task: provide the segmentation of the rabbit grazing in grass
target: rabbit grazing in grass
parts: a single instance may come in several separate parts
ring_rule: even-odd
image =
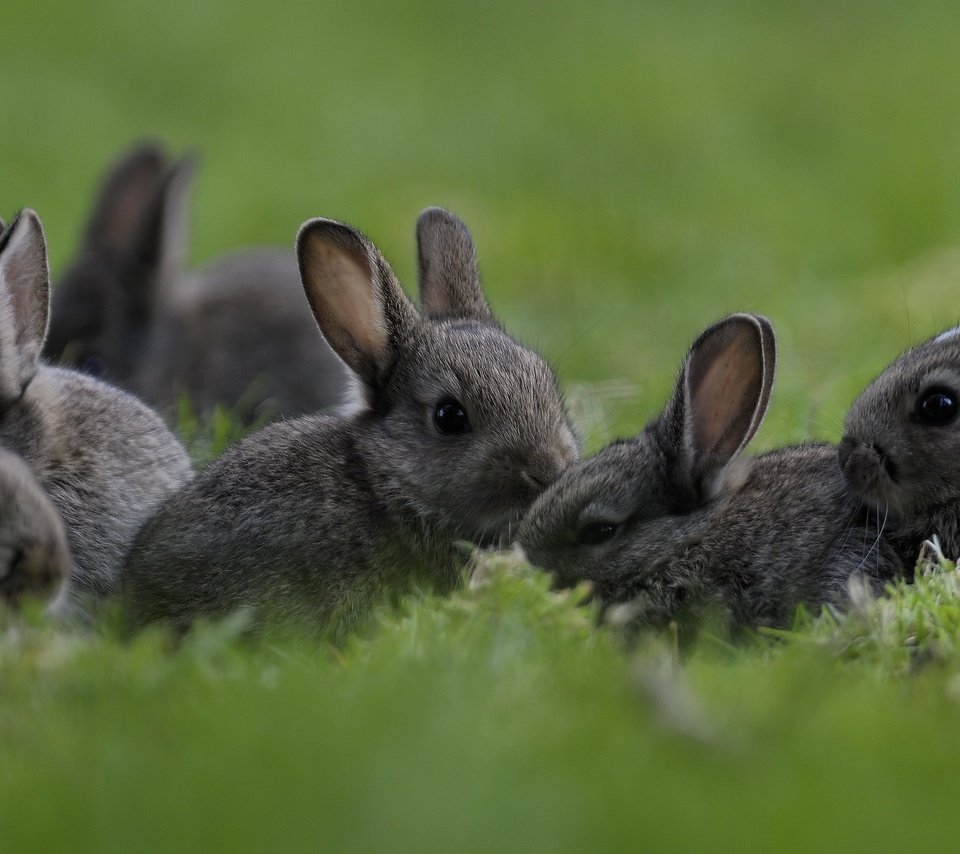
[[[191,477],[191,467],[186,453],[158,416],[135,398],[82,373],[43,365],[39,359],[47,328],[49,291],[46,245],[40,221],[32,211],[24,210],[0,237],[0,443],[24,458],[60,515],[75,565],[62,606],[67,613],[81,600],[97,600],[117,591],[120,567],[137,531],[162,501]]]
[[[71,560],[65,532],[60,517],[24,461],[15,454],[5,449],[0,449],[0,599],[15,608],[24,597],[51,599],[70,575]]]
[[[785,626],[799,607],[843,602],[851,575],[861,576],[875,589],[903,569],[900,561],[846,488],[837,462],[835,446],[814,444],[783,448],[748,461],[737,457],[759,427],[767,406],[773,379],[775,352],[773,329],[764,317],[734,315],[709,328],[697,339],[686,357],[673,398],[661,415],[633,440],[617,442],[569,470],[539,497],[522,523],[518,539],[532,562],[553,572],[561,586],[588,579],[604,603],[635,601],[640,621],[654,626],[689,617],[704,607],[718,607],[741,626]]]
[[[285,249],[254,249],[232,253],[195,272],[184,272],[189,197],[195,168],[191,157],[171,164],[156,145],[144,144],[134,148],[114,165],[104,182],[76,256],[55,289],[52,323],[44,353],[47,358],[107,379],[140,396],[170,417],[183,395],[202,413],[222,404],[249,423],[275,417],[305,414],[344,402],[348,389],[346,368],[320,336],[307,310],[293,253]]]
[[[854,402],[847,415],[844,435],[839,448],[840,463],[849,486],[883,520],[884,536],[894,542],[907,566],[914,566],[924,540],[937,535],[946,554],[953,559],[960,556],[960,364],[960,329],[952,329],[904,353],[882,372]]]
[[[552,371],[541,358],[508,336],[494,320],[480,287],[473,245],[464,224],[444,210],[428,209],[418,220],[420,311],[409,301],[383,256],[363,235],[346,225],[324,219],[309,220],[298,234],[298,257],[309,304],[323,334],[360,380],[366,399],[350,418],[308,417],[271,425],[237,444],[162,508],[135,543],[124,573],[124,605],[134,624],[163,619],[183,629],[196,614],[219,615],[244,606],[255,606],[258,617],[271,614],[314,625],[344,629],[385,592],[408,589],[416,579],[438,590],[454,586],[465,558],[461,541],[490,546],[509,541],[520,517],[535,497],[577,457],[577,448]]]

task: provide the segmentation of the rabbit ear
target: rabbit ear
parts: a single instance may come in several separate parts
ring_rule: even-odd
[[[403,291],[386,261],[373,244],[358,231],[344,224],[324,218],[316,218],[303,223],[297,235],[297,253],[301,276],[306,295],[317,324],[331,346],[349,367],[369,386],[376,387],[391,369],[405,340],[419,321],[416,311]]]
[[[688,463],[695,482],[716,473],[744,448],[760,427],[768,404],[775,372],[775,337],[772,325],[765,317],[737,313],[713,325],[700,335],[687,354],[673,399],[665,414],[667,421],[664,425],[678,446],[677,451]]]
[[[88,248],[124,251],[132,244],[149,206],[153,203],[167,168],[166,158],[160,146],[153,142],[145,142],[133,148],[115,163],[107,174],[87,226],[84,243]]]
[[[184,265],[188,239],[189,207],[192,185],[197,170],[197,158],[191,154],[182,158],[165,173],[142,212],[138,227],[131,235],[125,250],[137,261],[140,268],[152,274],[151,284],[168,281],[177,275]]]
[[[24,209],[0,238],[0,397],[6,402],[16,400],[37,370],[40,355],[46,335],[49,315],[49,274],[45,240],[40,220],[32,210]]]
[[[481,288],[474,244],[468,230],[461,220],[446,210],[434,207],[424,210],[418,218],[417,229],[420,299],[422,310],[425,316],[477,320],[490,323],[494,319]]]

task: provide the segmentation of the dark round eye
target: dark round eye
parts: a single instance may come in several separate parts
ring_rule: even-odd
[[[103,375],[105,368],[105,364],[102,358],[94,354],[83,357],[78,364],[78,369],[82,372],[86,373],[91,376],[98,377]]]
[[[610,540],[616,533],[618,529],[618,525],[610,522],[593,522],[586,525],[580,529],[577,535],[577,543],[581,545],[596,545]]]
[[[923,394],[917,403],[917,415],[924,421],[932,425],[941,426],[950,422],[958,415],[958,403],[957,396],[948,389],[935,388]]]
[[[466,411],[462,405],[454,399],[446,399],[437,404],[434,414],[434,423],[439,431],[446,434],[460,434],[470,431],[470,426],[468,416]]]

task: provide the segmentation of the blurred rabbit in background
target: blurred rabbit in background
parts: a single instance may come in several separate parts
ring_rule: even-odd
[[[349,388],[348,371],[317,330],[304,296],[293,248],[264,248],[237,250],[196,271],[183,270],[188,241],[188,209],[196,162],[189,156],[172,162],[155,142],[135,146],[109,168],[82,236],[80,247],[54,290],[50,332],[43,353],[47,359],[107,379],[136,394],[170,417],[184,395],[200,413],[209,413],[219,403],[247,424],[314,412],[345,402]]]

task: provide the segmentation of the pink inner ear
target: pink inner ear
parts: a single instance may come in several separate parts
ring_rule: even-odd
[[[386,360],[389,347],[388,336],[383,304],[379,297],[368,260],[358,251],[345,247],[317,234],[304,241],[302,256],[305,288],[316,320],[331,345],[351,368],[358,370],[371,360],[379,366]]]
[[[713,358],[691,378],[691,425],[695,449],[700,453],[714,455],[725,461],[734,455],[751,437],[751,428],[762,388],[762,354],[755,332],[751,331],[748,335],[737,335],[723,347],[718,355]]]

